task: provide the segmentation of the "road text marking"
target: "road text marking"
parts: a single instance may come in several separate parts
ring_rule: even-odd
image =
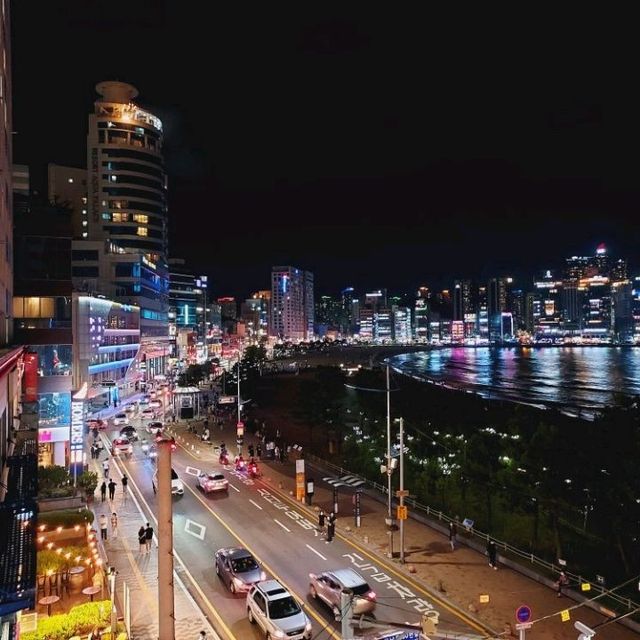
[[[204,540],[206,529],[206,527],[195,522],[187,518],[185,525],[185,531],[188,533],[201,540]]]
[[[190,475],[195,476],[201,475],[200,474],[200,469],[195,468],[190,466],[186,466],[185,468],[185,472]]]
[[[249,502],[251,502],[254,506],[260,510],[263,510],[263,508],[255,502],[254,501],[250,499]]]

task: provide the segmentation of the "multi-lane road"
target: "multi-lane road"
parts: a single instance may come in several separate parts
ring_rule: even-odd
[[[267,573],[280,581],[305,604],[305,610],[313,625],[313,639],[340,638],[340,625],[327,607],[309,597],[309,574],[350,566],[364,577],[377,595],[376,618],[381,621],[419,623],[422,611],[437,610],[441,626],[461,633],[481,634],[483,630],[464,614],[432,594],[394,564],[349,540],[338,535],[328,544],[319,532],[312,514],[289,496],[260,479],[250,479],[231,468],[220,465],[211,447],[198,455],[179,445],[172,457],[172,466],[183,481],[185,492],[183,496],[173,498],[175,568],[192,594],[221,636],[241,640],[261,637],[259,630],[248,622],[244,596],[231,594],[218,578],[214,568],[214,553],[218,548],[240,545],[252,552]],[[119,459],[130,479],[130,485],[146,516],[154,522],[157,504],[151,481],[155,468],[155,462],[143,452],[140,443],[135,443],[133,456]],[[205,495],[199,490],[196,477],[200,471],[223,471],[230,483],[228,493]],[[135,416],[130,423],[137,428],[139,436],[150,438],[142,426],[147,423]],[[110,441],[117,433],[118,429],[111,426],[102,436]]]

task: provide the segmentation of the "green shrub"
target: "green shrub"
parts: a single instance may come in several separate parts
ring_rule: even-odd
[[[65,546],[59,555],[56,551],[45,549],[38,551],[37,556],[37,573],[41,575],[51,571],[59,573],[62,569],[77,565],[76,557],[80,556],[85,559],[91,557],[88,546]],[[70,554],[69,560],[64,556]]]
[[[98,474],[95,472],[87,471],[84,472],[78,477],[77,482],[79,487],[83,488],[87,495],[94,493],[97,487],[98,483]]]
[[[42,513],[38,514],[38,525],[46,524],[48,530],[61,526],[65,528],[71,528],[78,524],[79,525],[92,524],[94,519],[94,513],[87,509],[66,509]]]
[[[40,490],[62,487],[70,484],[71,480],[70,474],[66,468],[61,466],[52,465],[47,467],[38,467],[38,486]]]
[[[109,600],[103,600],[84,604],[73,607],[68,613],[55,615],[38,619],[37,631],[21,634],[21,640],[67,640],[75,635],[87,635],[97,624],[100,628],[109,624],[111,604]]]

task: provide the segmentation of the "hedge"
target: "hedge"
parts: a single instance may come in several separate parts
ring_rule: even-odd
[[[88,509],[66,509],[41,513],[38,514],[37,523],[39,525],[46,524],[48,528],[55,528],[59,526],[66,528],[70,528],[76,525],[83,525],[87,523],[92,524],[94,519],[94,513]]]
[[[109,600],[91,602],[73,607],[68,613],[38,618],[37,631],[21,634],[21,640],[67,640],[73,636],[88,634],[96,625],[102,627],[109,624],[110,618],[111,604]]]

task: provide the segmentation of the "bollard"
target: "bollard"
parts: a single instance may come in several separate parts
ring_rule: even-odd
[[[369,543],[369,539],[368,535],[365,535],[363,538],[364,544],[368,544]]]
[[[200,453],[200,450],[196,450],[196,454],[199,455],[200,455],[201,451]]]
[[[283,489],[283,483],[280,481],[278,484],[278,488],[281,489]]]
[[[409,573],[413,573],[412,574],[416,573],[416,567],[413,565],[409,565],[408,568]]]

